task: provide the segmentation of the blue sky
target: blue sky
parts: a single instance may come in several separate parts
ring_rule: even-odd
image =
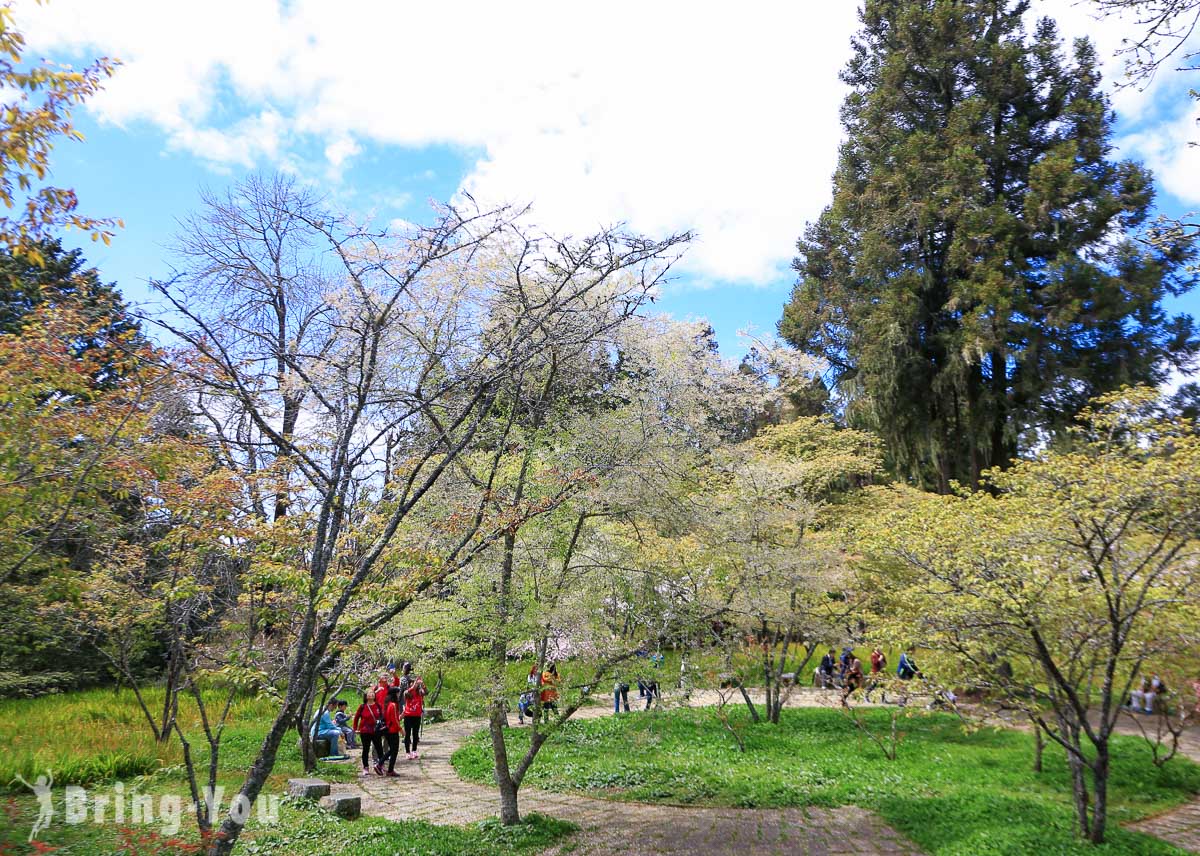
[[[315,0],[212,0],[204,5],[146,0],[54,0],[44,7],[18,0],[18,14],[35,53],[76,62],[103,53],[125,62],[105,93],[77,116],[87,142],[59,145],[54,181],[78,189],[85,214],[122,217],[127,225],[109,248],[88,244],[85,255],[134,302],[146,299],[145,281],[170,273],[170,242],[178,219],[197,206],[199,187],[221,188],[251,169],[286,169],[321,188],[341,207],[379,219],[423,220],[430,200],[446,200],[465,189],[487,202],[533,203],[536,220],[550,231],[579,233],[617,221],[650,234],[693,228],[700,236],[657,306],[678,318],[707,318],[717,331],[724,354],[737,357],[744,349],[738,329],[771,333],[793,281],[788,266],[797,236],[826,203],[840,130],[836,112],[843,93],[836,76],[847,55],[855,4],[760,4],[737,13],[704,3],[608,4],[604,16],[561,4],[533,3],[517,16],[500,4],[466,2],[451,15],[442,7],[381,0],[348,0],[335,6]],[[1200,135],[1185,75],[1165,71],[1148,90],[1115,92],[1120,151],[1147,163],[1158,175],[1161,208],[1171,214],[1200,207],[1200,153],[1186,144]],[[1073,0],[1041,0],[1038,11],[1054,14],[1067,36],[1088,32],[1109,55],[1129,28],[1117,21],[1094,22]],[[1192,293],[1173,307],[1200,315],[1200,294]],[[1116,79],[1121,65],[1112,60],[1105,72]]]

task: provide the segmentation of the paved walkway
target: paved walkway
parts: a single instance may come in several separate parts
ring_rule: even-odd
[[[783,810],[695,808],[609,801],[568,793],[551,793],[524,787],[519,794],[522,813],[534,811],[578,824],[582,830],[561,847],[561,852],[582,856],[610,856],[618,838],[622,848],[635,847],[643,852],[663,854],[737,853],[741,856],[776,856],[798,854],[920,854],[919,849],[873,814],[856,807],[787,809]],[[420,761],[397,761],[397,778],[366,777],[354,785],[333,785],[334,792],[360,795],[364,813],[394,819],[422,819],[439,824],[467,825],[499,814],[497,789],[461,781],[450,764],[450,757],[467,737],[487,725],[483,720],[464,720],[429,726],[422,740]],[[579,719],[612,714],[609,708],[589,707],[576,714]]]
[[[1160,838],[1190,852],[1200,853],[1200,795],[1180,806],[1144,820],[1125,824],[1126,828]],[[1116,724],[1117,733],[1135,737],[1155,737],[1156,718],[1123,710]],[[1200,764],[1200,727],[1191,726],[1180,735],[1178,754]],[[991,720],[998,725],[1028,730],[1028,723],[1013,720],[1011,716]],[[1147,746],[1146,763],[1151,763]],[[1047,742],[1047,750],[1052,751],[1053,744]]]
[[[1155,836],[1191,852],[1200,853],[1200,796],[1181,806],[1153,817],[1127,825],[1127,828]],[[1117,724],[1121,733],[1138,736],[1142,734],[1139,724],[1153,735],[1154,719],[1127,712]],[[1181,735],[1178,753],[1200,763],[1200,732],[1195,728],[1190,728]]]
[[[645,852],[667,854],[738,852],[741,856],[770,856],[792,854],[920,854],[918,848],[874,814],[857,807],[774,809],[724,809],[655,805],[601,800],[570,793],[553,793],[523,787],[519,795],[522,813],[535,811],[577,823],[582,831],[561,847],[561,852],[584,856],[608,856],[614,848],[614,835],[627,844],[636,842]],[[397,819],[422,819],[439,824],[465,825],[499,815],[497,789],[460,780],[450,763],[450,756],[469,736],[487,725],[484,720],[459,720],[425,727],[420,761],[397,761],[398,778],[368,777],[355,784],[333,785],[334,792],[360,795],[365,814]],[[1200,853],[1200,802],[1199,798],[1166,813],[1129,825],[1131,829],[1159,837],[1189,851]],[[837,693],[802,690],[789,699],[789,706],[837,707]],[[1181,739],[1180,753],[1200,762],[1200,732],[1192,728]],[[593,706],[580,710],[574,717],[580,719],[611,715],[611,707]],[[693,705],[716,704],[716,693],[695,693],[686,703]],[[1139,734],[1132,714],[1118,726],[1121,733]]]

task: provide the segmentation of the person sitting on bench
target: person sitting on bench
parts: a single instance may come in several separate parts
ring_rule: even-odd
[[[330,700],[326,708],[321,713],[318,719],[314,724],[312,732],[313,739],[323,739],[329,741],[330,748],[329,757],[341,756],[339,741],[342,735],[340,731],[334,723],[332,718],[337,706],[336,700]]]
[[[347,711],[348,703],[344,700],[336,700],[336,706],[337,710],[333,718],[335,726],[339,729],[345,740],[347,749],[357,749],[355,732],[351,724],[351,718]]]

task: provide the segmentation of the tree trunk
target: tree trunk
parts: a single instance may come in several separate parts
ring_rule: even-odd
[[[1093,803],[1091,827],[1088,833],[1088,840],[1094,844],[1100,844],[1104,842],[1105,838],[1107,815],[1107,784],[1109,773],[1109,754],[1107,737],[1105,737],[1102,744],[1097,747],[1097,756],[1090,766],[1092,771]]]
[[[165,691],[163,707],[160,722],[156,730],[156,736],[159,743],[164,744],[169,740],[177,704],[177,695],[176,686],[178,682],[181,668],[180,659],[181,655],[178,644],[173,644],[170,652],[167,671],[165,678]]]
[[[1068,752],[1068,763],[1072,780],[1073,801],[1076,812],[1077,821],[1081,836],[1090,839],[1091,831],[1091,826],[1089,822],[1089,799],[1084,765],[1082,760],[1073,752]],[[1077,741],[1071,741],[1077,746]]]
[[[503,826],[512,826],[520,823],[518,800],[518,784],[512,777],[505,740],[504,730],[508,723],[504,690],[504,671],[507,649],[506,633],[510,611],[510,600],[516,537],[513,531],[505,532],[496,607],[497,613],[497,627],[491,650],[493,685],[498,688],[498,694],[492,701],[489,713],[489,730],[494,754],[494,777],[499,790],[501,804],[500,817]],[[534,710],[534,730],[541,714],[540,703]],[[518,485],[518,497],[522,490]]]
[[[756,707],[742,682],[738,680],[738,687],[750,714],[751,718],[754,723],[760,722],[760,718]]]
[[[1041,773],[1043,769],[1044,738],[1040,727],[1034,722],[1035,750],[1033,769],[1034,773]]]
[[[277,716],[266,736],[239,792],[239,796],[244,797],[250,805],[257,799],[274,766],[277,753],[283,737],[295,719],[297,703],[293,702],[284,707]],[[229,856],[244,825],[228,814],[208,848],[208,856]]]
[[[311,704],[311,698],[302,704],[296,719],[296,725],[299,736],[304,769],[304,773],[313,773],[316,769],[316,755],[312,732],[309,726],[309,719]]]
[[[494,758],[494,777],[500,793],[500,819],[503,826],[517,825],[521,821],[518,803],[518,794],[519,786],[512,778],[504,735],[504,727],[507,718],[502,700],[497,700],[492,703],[489,718],[489,726]]]

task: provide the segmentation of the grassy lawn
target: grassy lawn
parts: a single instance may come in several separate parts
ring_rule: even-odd
[[[888,761],[838,710],[785,709],[781,726],[743,724],[747,753],[740,754],[711,711],[688,709],[665,712],[637,713],[570,724],[557,739],[545,745],[526,783],[547,790],[574,790],[613,799],[682,804],[757,807],[857,805],[876,812],[932,854],[1160,854],[1181,852],[1155,839],[1120,829],[1119,822],[1151,815],[1182,802],[1200,790],[1200,767],[1182,758],[1156,769],[1142,743],[1129,737],[1115,740],[1110,798],[1110,843],[1097,849],[1074,839],[1066,764],[1060,752],[1047,747],[1043,774],[1031,772],[1033,737],[1017,731],[988,729],[969,734],[949,715],[917,715],[903,721],[904,738],[897,761]],[[491,762],[486,734],[480,734],[456,753],[452,761],[464,779],[490,782]],[[867,711],[868,721],[881,730],[889,722],[887,710]],[[518,750],[526,743],[527,732],[513,728],[509,738]]]
[[[572,824],[530,813],[520,827],[505,829],[495,819],[466,828],[439,826],[422,821],[392,821],[365,817],[353,822],[340,821],[310,805],[282,803],[277,824],[270,826],[249,825],[237,851],[258,856],[394,856],[503,856],[538,853],[578,829]],[[0,830],[0,854],[7,856],[49,852],[65,856],[176,856],[199,852],[198,839],[187,815],[178,834],[168,834],[158,825],[119,828],[116,824],[67,826],[58,821],[39,836],[40,850],[25,841],[38,811],[34,800],[22,797],[8,797]]]
[[[174,738],[165,748],[156,745],[131,693],[94,690],[30,700],[0,700],[0,809],[0,856],[39,852],[25,841],[37,816],[37,801],[14,778],[19,775],[32,782],[49,768],[54,778],[55,821],[38,837],[41,844],[64,856],[176,854],[185,852],[197,842],[193,815],[184,813],[177,833],[168,831],[159,815],[162,795],[178,795],[186,804],[188,791],[179,744]],[[519,830],[503,830],[487,824],[465,830],[415,822],[398,823],[368,818],[351,823],[340,822],[308,805],[292,805],[284,800],[277,825],[263,825],[254,811],[240,852],[314,856],[331,854],[510,854],[536,852],[574,829],[571,825],[536,817]],[[269,701],[247,698],[235,702],[222,742],[219,783],[226,788],[226,805],[253,759],[274,712]],[[86,786],[93,793],[111,795],[117,780],[123,784],[126,796],[136,793],[152,796],[156,822],[121,828],[108,810],[105,824],[86,822],[68,826],[63,817],[65,784]],[[266,794],[282,795],[288,778],[303,775],[294,732],[284,739]],[[181,697],[180,720],[192,740],[197,765],[206,770],[207,750],[192,702]],[[319,764],[317,776],[333,782],[354,780],[357,763]],[[162,703],[162,691],[149,691],[152,710]]]
[[[390,822],[378,819],[365,819],[349,824],[309,811],[302,826],[263,834],[255,838],[251,852],[265,856],[377,856],[381,854],[404,856],[500,856],[505,854],[538,853],[576,830],[575,825],[534,814],[527,815],[520,827],[504,828],[495,819],[467,828],[437,826],[421,821]]]

